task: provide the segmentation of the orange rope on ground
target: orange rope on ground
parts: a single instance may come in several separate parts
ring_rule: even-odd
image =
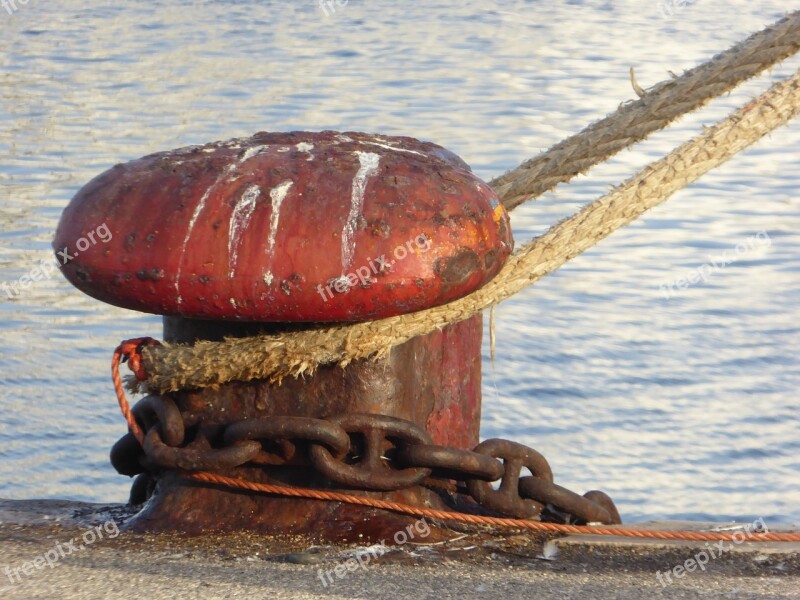
[[[338,492],[257,483],[207,472],[190,472],[187,477],[193,480],[232,488],[285,496],[347,503],[396,512],[420,517],[482,525],[557,533],[614,536],[669,540],[708,541],[728,541],[738,543],[743,541],[768,542],[800,542],[800,533],[747,532],[741,533],[639,530],[620,527],[567,525],[519,519],[475,515],[417,507],[405,504]],[[120,408],[132,432],[139,442],[143,445],[144,436],[130,409],[119,375],[119,365],[125,357],[139,380],[147,379],[139,359],[139,352],[142,346],[158,342],[148,337],[125,341],[115,350],[112,362],[112,377]]]
[[[479,525],[491,525],[507,528],[516,528],[547,532],[615,536],[671,540],[712,541],[741,541],[736,536],[746,534],[740,533],[640,530],[619,527],[567,525],[511,518],[505,518],[475,515],[416,507],[410,505],[337,492],[257,483],[206,472],[194,472],[186,475],[190,479],[244,490],[288,496],[341,502],[377,508],[427,518],[462,522]],[[800,533],[767,533],[749,532],[744,539],[748,541],[768,541],[783,542],[800,541]]]

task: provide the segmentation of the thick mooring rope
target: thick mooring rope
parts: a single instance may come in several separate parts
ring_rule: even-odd
[[[268,335],[214,342],[201,341],[191,346],[149,346],[142,350],[142,370],[148,375],[141,388],[157,393],[218,385],[234,380],[268,379],[272,381],[312,372],[320,365],[335,363],[343,366],[356,359],[383,356],[395,345],[467,318],[511,296],[580,254],[614,231],[626,225],[679,190],[797,115],[800,110],[800,76],[800,72],[772,86],[769,91],[733,113],[727,118],[649,166],[610,193],[595,201],[526,245],[510,257],[498,275],[481,289],[449,304],[409,314],[370,322],[276,335]]]
[[[741,83],[797,52],[800,47],[800,11],[796,11],[765,30],[755,34],[705,63],[670,81],[662,82],[646,91],[636,91],[641,96],[639,100],[621,105],[617,111],[554,146],[544,153],[525,162],[517,168],[489,183],[498,194],[509,211],[527,200],[539,196],[609,158],[621,150],[645,138],[651,133],[665,127],[680,116],[697,109]]]

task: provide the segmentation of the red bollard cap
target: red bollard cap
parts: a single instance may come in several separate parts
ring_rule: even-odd
[[[481,287],[496,274],[514,247],[508,217],[494,192],[471,172],[463,161],[442,147],[410,138],[326,131],[322,132],[258,133],[251,137],[153,154],[105,171],[80,190],[65,209],[53,243],[63,272],[69,281],[88,295],[117,306],[152,313],[197,319],[275,322],[331,322],[362,321],[411,312],[449,302]]]

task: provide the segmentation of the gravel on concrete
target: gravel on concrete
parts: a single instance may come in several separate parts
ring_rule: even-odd
[[[617,538],[606,540],[585,537],[550,540],[515,533],[499,536],[461,534],[451,543],[430,545],[410,543],[381,555],[367,546],[333,547],[294,538],[276,539],[246,534],[212,534],[197,539],[170,534],[137,534],[124,531],[124,520],[131,514],[121,505],[91,505],[58,501],[0,501],[0,599],[122,599],[135,598],[184,599],[278,599],[335,598],[352,599],[547,598],[631,599],[678,598],[783,598],[800,600],[800,549],[797,544],[742,544],[704,567],[662,586],[656,575],[696,555],[703,546],[679,543],[645,543]],[[59,543],[64,552],[49,567],[44,557],[58,552]],[[659,526],[704,528],[699,524],[663,524]],[[27,575],[20,569],[28,562]]]

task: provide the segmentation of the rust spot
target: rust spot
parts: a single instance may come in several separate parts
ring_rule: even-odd
[[[443,284],[448,286],[453,285],[460,285],[476,272],[479,268],[479,259],[477,255],[474,251],[467,249],[463,249],[453,256],[448,258],[440,258],[435,261],[434,266],[434,271],[442,280]]]
[[[266,411],[268,407],[269,394],[267,393],[266,389],[262,387],[256,388],[255,402],[255,406],[256,410],[261,411]]]
[[[486,253],[483,260],[485,269],[490,270],[493,268],[498,259],[498,252],[493,249]]]
[[[412,185],[412,181],[409,177],[403,176],[394,176],[385,179],[386,183],[391,187],[407,187]]]
[[[127,237],[125,241],[125,246],[126,250],[131,251],[134,247],[137,235],[136,232],[131,232]]]
[[[384,219],[378,219],[380,220],[373,221],[370,225],[371,234],[377,237],[381,237],[385,239],[389,237],[391,232],[391,227]]]
[[[155,268],[148,269],[142,269],[137,271],[136,274],[137,278],[142,281],[152,281],[157,282],[165,277],[165,273],[163,269]]]
[[[498,234],[500,239],[511,239],[511,247],[513,247],[513,240],[509,234],[507,226],[507,223],[505,219],[501,219],[498,224]]]

